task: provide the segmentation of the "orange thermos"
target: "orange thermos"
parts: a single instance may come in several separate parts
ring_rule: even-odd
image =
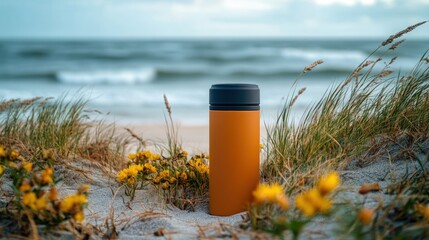
[[[209,139],[210,170],[209,179],[209,211],[211,215],[225,216],[232,215],[246,210],[247,204],[251,202],[252,198],[252,193],[256,188],[259,182],[260,116],[260,96],[258,86],[253,84],[215,84],[210,88]]]

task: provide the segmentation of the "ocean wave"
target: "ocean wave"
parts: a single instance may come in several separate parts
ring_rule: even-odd
[[[41,79],[48,80],[56,80],[56,72],[51,72],[47,71],[49,72],[25,72],[5,73],[0,73],[0,79],[4,79],[6,80],[10,79],[15,80],[20,80],[18,79],[27,80],[35,79],[39,80]]]
[[[156,73],[155,69],[149,68],[144,69],[136,70],[112,70],[90,71],[65,71],[57,73],[56,76],[57,80],[63,83],[82,84],[130,84],[150,82],[156,77]]]
[[[263,71],[245,70],[241,70],[235,71],[228,73],[229,76],[236,77],[284,77],[297,76],[301,73],[303,69],[293,69],[287,70],[278,69],[280,70]],[[351,72],[351,70],[350,69],[342,68],[321,68],[314,71],[313,75],[326,76],[338,75],[343,74],[347,74]]]
[[[226,69],[218,68],[197,68],[192,69],[170,68],[150,68],[122,70],[113,70],[109,69],[101,70],[78,70],[37,72],[0,74],[0,80],[21,80],[44,80],[55,81],[60,83],[75,84],[133,84],[146,83],[155,81],[190,80],[196,80],[207,77],[228,78],[276,78],[296,76],[299,75],[303,68],[292,68],[288,69],[282,68],[275,68],[271,69],[261,68],[256,69],[252,67]],[[337,76],[341,74],[351,73],[352,69],[339,67],[321,67],[314,71],[314,76]]]
[[[284,48],[282,51],[282,55],[287,58],[291,57],[294,58],[300,58],[313,61],[318,59],[339,61],[340,60],[349,60],[362,61],[366,58],[368,54],[363,51],[351,50],[339,50],[317,49],[312,49],[290,48]]]

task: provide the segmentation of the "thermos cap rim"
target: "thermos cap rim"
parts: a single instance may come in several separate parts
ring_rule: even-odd
[[[260,91],[258,85],[254,84],[236,83],[224,83],[222,84],[215,84],[211,86],[209,96],[210,110],[259,110],[260,98]]]

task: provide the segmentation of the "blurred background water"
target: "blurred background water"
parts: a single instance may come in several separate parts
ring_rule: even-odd
[[[259,84],[261,91],[261,104],[263,120],[267,122],[272,120],[290,91],[292,84],[303,68],[318,59],[324,59],[324,63],[303,77],[297,87],[307,87],[306,91],[299,99],[294,108],[295,114],[299,115],[313,102],[320,99],[325,91],[336,82],[341,81],[380,44],[381,40],[329,40],[325,39],[299,40],[205,40],[83,41],[0,41],[0,99],[21,98],[31,98],[36,96],[57,97],[69,91],[67,98],[71,100],[80,94],[90,98],[90,107],[109,114],[109,118],[120,122],[151,123],[162,123],[164,118],[163,93],[167,96],[172,106],[174,119],[185,124],[207,124],[208,114],[208,91],[211,84],[241,82]],[[389,52],[385,57],[385,61],[394,56],[400,56],[393,66],[393,70],[410,71],[428,47],[428,42],[423,40],[410,40],[401,45],[395,52]]]

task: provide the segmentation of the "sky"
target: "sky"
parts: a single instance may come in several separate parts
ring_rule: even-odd
[[[267,38],[271,37],[304,38],[316,37],[331,38],[383,38],[419,21],[429,20],[429,0],[0,0],[0,39],[130,39],[165,38]],[[420,29],[409,34],[408,38],[429,38],[429,23]]]

